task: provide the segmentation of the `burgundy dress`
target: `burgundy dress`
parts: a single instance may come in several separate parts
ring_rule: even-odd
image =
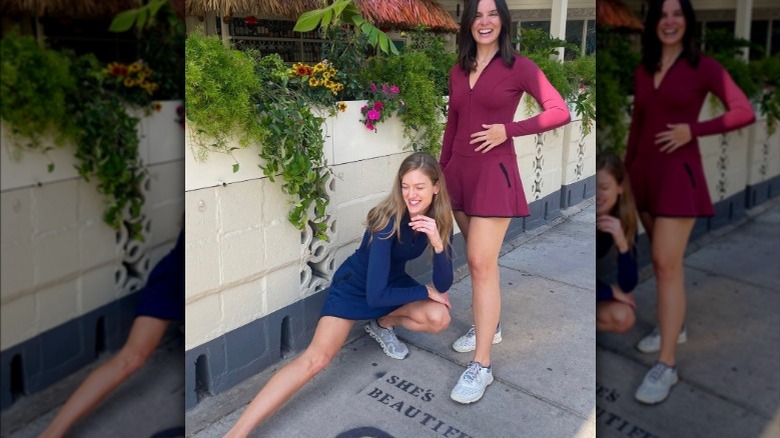
[[[456,65],[450,72],[449,86],[450,96],[448,115],[440,161],[454,210],[464,211],[468,216],[493,217],[515,217],[528,216],[529,212],[518,169],[513,137],[541,133],[567,124],[570,120],[568,108],[559,93],[549,82],[543,73],[531,60],[516,54],[513,66],[506,67],[498,53],[486,66],[472,89],[469,84],[469,74]],[[469,144],[473,133],[485,130],[482,124],[505,124],[507,140],[486,153],[473,151],[480,144]],[[543,112],[530,118],[515,122],[513,116],[524,91],[532,95],[543,108]]]
[[[693,67],[681,56],[669,69],[656,90],[652,76],[642,65],[636,70],[634,83],[635,99],[625,161],[629,174],[638,212],[648,212],[654,216],[681,217],[712,216],[714,212],[705,178],[697,137],[722,133],[743,127],[756,120],[749,101],[724,68],[714,59],[701,55],[698,67]],[[660,152],[661,145],[654,144],[656,134],[668,129],[667,124],[689,123],[693,138],[690,142],[671,153]],[[699,122],[698,117],[708,92],[715,94],[726,106],[728,112],[710,120]]]

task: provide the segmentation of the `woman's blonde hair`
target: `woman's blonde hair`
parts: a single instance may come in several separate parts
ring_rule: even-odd
[[[432,155],[422,152],[416,152],[407,157],[401,164],[389,195],[375,207],[370,210],[367,217],[367,225],[373,235],[387,226],[391,218],[394,219],[392,232],[385,236],[380,235],[379,238],[388,239],[394,234],[400,242],[401,237],[400,226],[407,211],[407,207],[403,197],[402,188],[403,177],[408,173],[415,170],[420,170],[430,179],[433,185],[438,185],[439,191],[434,195],[426,216],[434,218],[445,250],[451,245],[450,239],[453,229],[452,209],[442,172],[437,161]]]
[[[610,174],[622,188],[622,194],[620,194],[616,203],[610,212],[611,215],[619,219],[627,242],[630,248],[634,246],[634,241],[637,231],[637,214],[633,196],[628,175],[622,162],[615,154],[609,153],[599,153],[597,157],[596,171],[604,170]]]

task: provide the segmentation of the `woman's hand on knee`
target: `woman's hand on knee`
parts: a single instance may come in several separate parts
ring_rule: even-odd
[[[636,309],[636,304],[635,300],[633,296],[630,292],[628,293],[624,292],[616,285],[612,285],[613,297],[616,301],[629,305],[632,309]]]
[[[442,304],[446,306],[448,310],[451,309],[451,304],[448,296],[446,292],[442,293],[438,292],[433,286],[425,285],[428,290],[428,298],[434,301]]]

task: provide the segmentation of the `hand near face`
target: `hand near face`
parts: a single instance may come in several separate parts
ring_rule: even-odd
[[[470,144],[481,143],[474,151],[478,152],[486,153],[495,147],[507,140],[506,130],[503,124],[491,124],[493,125],[483,124],[482,127],[486,129],[472,134]]]
[[[620,220],[616,217],[609,215],[599,215],[596,220],[596,226],[598,230],[611,234],[615,245],[622,254],[628,250],[628,245],[621,224]]]
[[[430,244],[436,253],[439,253],[444,250],[435,219],[422,215],[417,215],[411,219],[409,225],[413,230],[425,233],[428,238]]]
[[[661,144],[660,151],[663,152],[670,153],[679,148],[689,143],[692,139],[692,135],[688,124],[667,124],[668,130],[660,132],[656,135],[655,145]]]

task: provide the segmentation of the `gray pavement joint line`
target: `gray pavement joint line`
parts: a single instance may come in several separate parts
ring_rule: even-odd
[[[523,269],[503,265],[499,262],[499,266],[519,273],[528,276],[532,276],[544,279],[548,281],[561,284],[578,289],[585,291],[592,290],[587,288],[580,285],[573,284],[562,281],[558,279],[553,279],[539,274],[526,271],[522,270]],[[594,286],[593,290],[595,290],[595,279],[594,282]]]
[[[694,270],[712,277],[724,279],[747,285],[759,289],[764,290],[775,293],[780,292],[777,290],[765,285],[763,285],[742,279],[733,277],[716,272],[710,271],[706,269],[694,266],[685,265],[685,269],[690,270]]]
[[[546,398],[520,386],[511,383],[494,375],[494,380],[499,382],[511,388],[536,399],[542,402],[555,407],[561,410],[584,420],[589,420],[588,416],[582,414],[571,408],[561,404],[553,400]],[[405,342],[423,351],[427,352],[447,361],[460,367],[465,367],[466,365],[459,362],[432,350],[422,347],[407,339],[404,339]]]
[[[678,374],[679,381],[701,392],[742,409],[767,421],[771,421],[775,414],[762,411],[753,406],[748,405],[741,401],[729,397],[712,390],[706,385],[690,379]],[[622,354],[620,349],[610,348],[597,342],[597,347],[605,351],[609,352],[626,359],[638,365],[643,368],[650,369],[650,367],[637,358],[633,356]]]

